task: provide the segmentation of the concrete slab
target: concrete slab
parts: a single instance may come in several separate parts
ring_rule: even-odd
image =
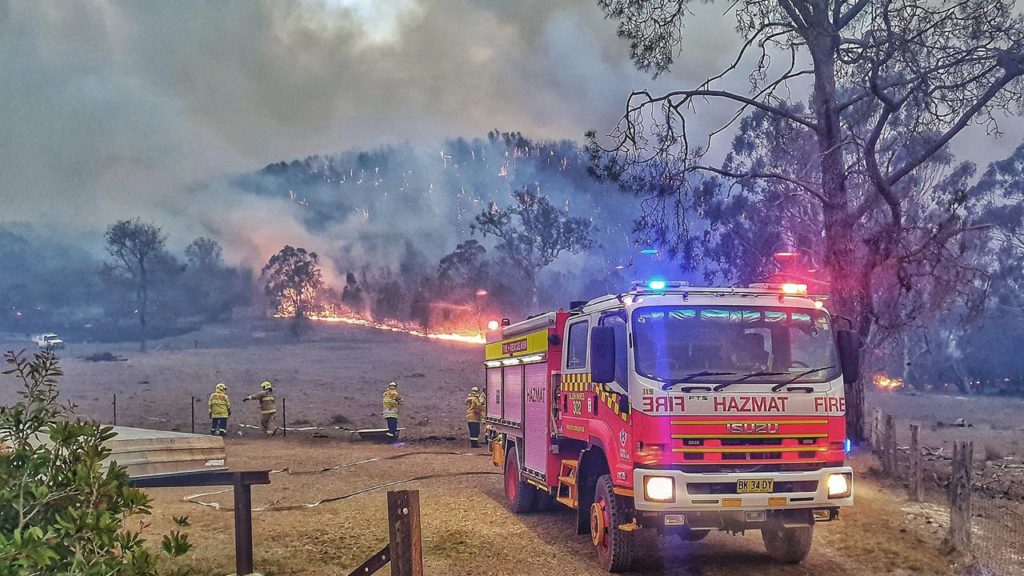
[[[216,436],[124,427],[113,427],[117,435],[106,444],[112,450],[109,459],[127,468],[129,475],[133,477],[178,472],[189,472],[207,470],[227,470],[224,439]]]

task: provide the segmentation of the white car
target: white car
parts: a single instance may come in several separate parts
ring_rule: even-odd
[[[33,338],[34,342],[42,349],[52,350],[55,349],[65,349],[65,342],[53,333],[44,333]]]

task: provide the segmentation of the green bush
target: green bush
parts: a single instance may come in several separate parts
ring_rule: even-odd
[[[102,462],[111,452],[103,443],[115,436],[112,428],[76,419],[73,406],[60,402],[57,381],[63,374],[53,353],[39,353],[30,361],[21,354],[6,353],[7,374],[21,382],[20,400],[12,406],[0,407],[0,575],[155,576],[159,553],[146,549],[141,533],[146,524],[139,520],[137,531],[126,527],[133,516],[150,514],[149,496],[129,486],[129,478],[124,468],[113,463],[104,469]],[[181,556],[191,548],[186,535],[174,530],[161,542],[164,555]]]

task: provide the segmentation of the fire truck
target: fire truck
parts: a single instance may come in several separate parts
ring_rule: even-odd
[[[839,329],[820,298],[806,295],[806,286],[788,284],[722,288],[692,287],[682,282],[654,280],[634,285],[629,292],[604,296],[514,323],[504,320],[488,333],[485,354],[486,413],[493,463],[503,468],[507,508],[519,514],[561,505],[576,510],[577,533],[590,535],[602,567],[611,572],[629,571],[643,530],[694,542],[714,531],[760,530],[768,554],[780,562],[798,563],[809,553],[815,523],[836,520],[841,507],[853,505],[853,473],[846,460],[844,384],[857,380],[860,342],[855,331]]]

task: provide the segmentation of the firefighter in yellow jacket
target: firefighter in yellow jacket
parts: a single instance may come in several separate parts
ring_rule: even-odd
[[[227,394],[227,386],[223,383],[218,383],[215,387],[215,391],[210,395],[208,403],[209,409],[209,413],[211,420],[211,435],[226,436],[228,418],[231,413],[231,409],[230,400]]]
[[[382,400],[383,408],[382,414],[386,421],[388,430],[387,435],[389,442],[393,443],[397,442],[398,436],[398,421],[399,409],[403,401],[397,389],[397,383],[393,381],[388,384]]]
[[[278,430],[275,422],[276,410],[276,405],[271,382],[266,380],[261,383],[261,392],[244,398],[243,402],[251,400],[258,400],[260,405],[261,423],[261,427],[268,436],[274,436]]]
[[[466,417],[469,433],[471,447],[478,449],[481,424],[483,418],[485,406],[485,398],[478,387],[473,386],[470,390],[465,402],[466,404]]]

